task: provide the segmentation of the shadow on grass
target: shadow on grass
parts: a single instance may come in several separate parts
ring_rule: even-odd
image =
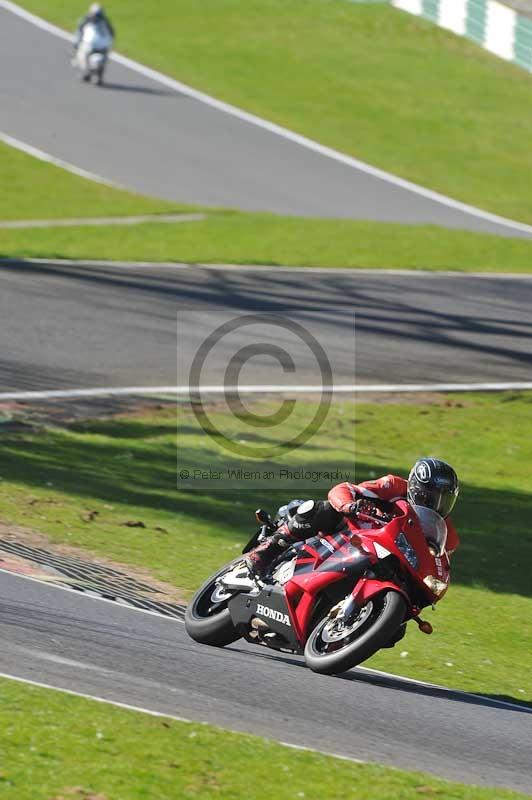
[[[0,434],[2,473],[5,478],[31,489],[42,489],[50,482],[56,491],[106,502],[187,515],[218,528],[220,535],[226,539],[246,541],[255,527],[253,512],[258,505],[273,511],[290,497],[325,497],[333,481],[265,480],[259,477],[244,481],[176,481],[175,415],[169,414],[167,421],[128,419],[77,425],[69,431],[53,430],[40,434]],[[496,592],[532,596],[532,584],[526,565],[532,562],[532,536],[530,532],[530,495],[516,491],[485,489],[464,485],[455,519],[463,541],[453,563],[453,581],[464,586],[482,586]],[[190,469],[224,471],[236,461],[203,445],[198,437],[183,454]],[[320,456],[320,447],[313,447],[310,463],[295,466],[287,459],[286,468],[297,469],[302,466],[316,471],[339,470],[355,479],[352,462],[346,459],[332,461]],[[357,462],[356,479],[397,470],[394,465]],[[260,463],[260,470],[279,470],[279,464]],[[249,469],[258,469],[255,462]]]

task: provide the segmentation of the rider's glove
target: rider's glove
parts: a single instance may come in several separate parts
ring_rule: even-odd
[[[367,498],[362,497],[353,502],[347,503],[342,507],[341,512],[345,517],[354,518],[359,514],[363,514],[374,515],[376,512],[375,502]]]
[[[360,505],[360,499],[358,501],[347,503],[341,507],[340,512],[343,516],[351,518],[357,517],[356,516],[361,509],[359,503]]]
[[[291,532],[288,524],[284,521],[277,529],[275,533],[272,538],[282,547],[288,546],[294,542],[294,538]]]

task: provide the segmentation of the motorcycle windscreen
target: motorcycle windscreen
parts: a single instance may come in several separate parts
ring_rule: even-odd
[[[437,555],[440,556],[445,552],[447,537],[447,526],[444,519],[436,512],[424,506],[413,505],[413,508],[419,521],[424,536],[428,543],[435,545],[437,551]]]

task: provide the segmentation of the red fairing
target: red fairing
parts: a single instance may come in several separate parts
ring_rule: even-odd
[[[373,597],[383,592],[383,590],[389,589],[397,592],[404,596],[407,602],[408,606],[411,606],[411,601],[406,592],[394,583],[386,581],[369,579],[364,577],[359,580],[356,585],[351,594],[356,601],[358,605],[362,606],[366,603]]]
[[[459,545],[460,541],[458,534],[454,525],[448,517],[446,520],[447,532],[447,537],[446,550],[449,555],[455,551]]]
[[[318,572],[314,571],[306,575],[293,577],[291,581],[285,585],[285,590],[290,617],[298,639],[303,645],[308,633],[308,628],[317,596],[322,589],[344,577],[342,572]]]
[[[331,489],[328,495],[328,500],[335,509],[341,513],[346,513],[351,504],[361,497],[375,497],[387,501],[394,501],[402,498],[406,498],[408,485],[406,480],[400,477],[389,474],[375,480],[363,482],[359,484],[343,483],[336,486]]]
[[[371,528],[359,527],[359,520],[347,518],[347,529],[328,536],[321,535],[304,544],[299,552],[293,574],[284,585],[286,604],[297,641],[303,648],[310,631],[317,600],[332,584],[349,578],[353,580],[351,594],[357,606],[361,607],[378,594],[391,590],[402,594],[407,602],[408,618],[418,615],[421,608],[439,601],[446,592],[449,581],[449,566],[447,558],[438,556],[429,547],[418,519],[407,501],[399,499],[396,504],[396,515],[386,523],[377,523]],[[394,556],[403,574],[409,577],[408,584],[379,574],[378,563],[390,555]],[[429,576],[439,581],[443,586],[436,595],[425,580]],[[416,586],[415,606],[407,586]],[[405,549],[405,541],[411,547],[410,560]]]

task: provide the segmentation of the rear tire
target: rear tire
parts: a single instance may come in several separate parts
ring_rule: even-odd
[[[227,605],[227,601],[232,595],[228,594],[226,601],[221,594],[219,602],[213,601],[213,594],[215,590],[216,579],[243,559],[236,559],[221,569],[213,575],[199,588],[186,608],[185,613],[185,627],[189,636],[197,642],[213,646],[223,647],[241,638],[241,634],[234,627]]]
[[[407,607],[405,599],[399,592],[389,590],[372,598],[360,611],[352,626],[346,630],[344,634],[332,632],[331,620],[328,615],[320,620],[309,636],[304,651],[305,660],[310,669],[320,674],[337,674],[347,671],[372,656],[392,638],[404,620]]]

